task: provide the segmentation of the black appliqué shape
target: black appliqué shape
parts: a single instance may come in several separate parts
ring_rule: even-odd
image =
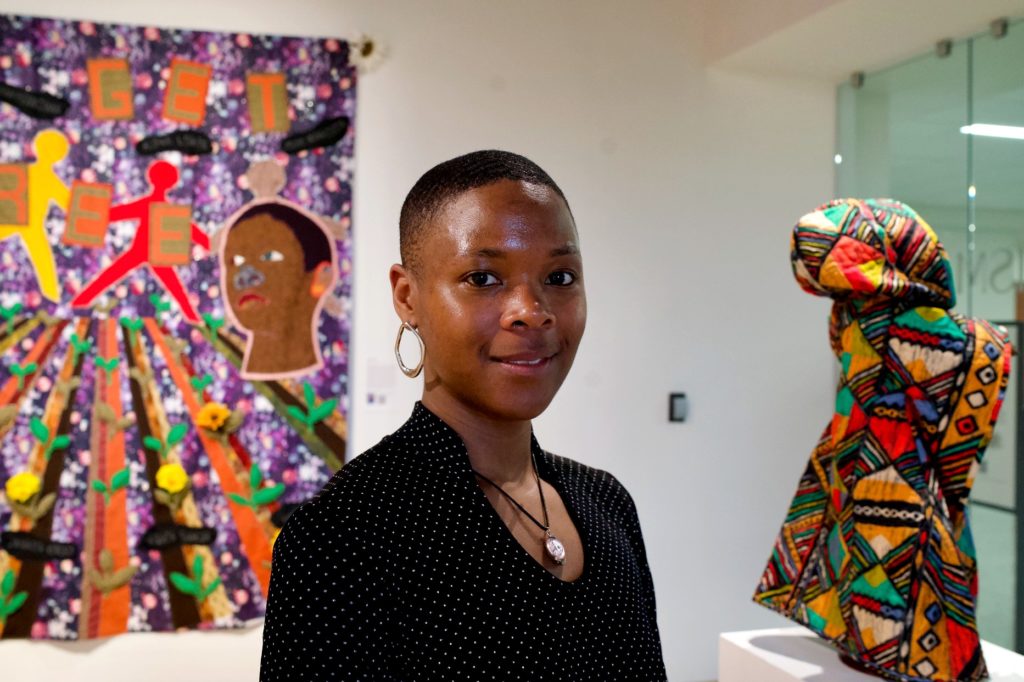
[[[0,82],[0,101],[6,102],[32,118],[51,120],[64,114],[70,106],[70,102],[66,99],[45,93],[36,92]]]
[[[340,116],[335,118],[325,119],[309,130],[292,134],[284,138],[281,143],[281,150],[292,155],[304,150],[330,146],[340,141],[345,135],[350,124],[348,116]]]

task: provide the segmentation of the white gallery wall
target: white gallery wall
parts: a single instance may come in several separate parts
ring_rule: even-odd
[[[564,188],[579,223],[591,317],[575,368],[549,411],[534,426],[547,449],[614,472],[630,490],[639,508],[658,597],[659,620],[670,679],[682,682],[713,679],[718,632],[779,624],[783,621],[749,601],[812,445],[831,412],[833,364],[826,337],[827,302],[801,293],[788,270],[788,231],[799,215],[830,197],[833,184],[834,82],[747,75],[710,68],[703,63],[704,8],[696,2],[493,1],[359,2],[348,0],[178,0],[167,2],[40,0],[0,0],[0,11],[190,28],[339,36],[359,29],[388,43],[390,57],[359,83],[356,154],[353,375],[351,395],[351,452],[364,450],[404,420],[420,388],[392,370],[391,346],[398,324],[390,303],[386,269],[398,258],[397,219],[402,198],[419,175],[436,162],[473,149],[495,147],[521,152],[541,164]],[[41,674],[48,679],[255,680],[260,650],[259,630],[244,633],[130,636],[79,645],[1,642],[0,660],[9,679]],[[667,423],[667,400],[671,391],[686,391],[692,404],[687,424]],[[365,398],[368,390],[392,392],[387,407],[370,407]]]

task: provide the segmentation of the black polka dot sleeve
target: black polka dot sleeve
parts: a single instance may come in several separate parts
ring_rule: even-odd
[[[390,628],[391,600],[389,570],[369,533],[343,512],[329,494],[322,494],[321,498],[299,508],[288,521],[275,542],[261,664],[261,680],[390,679],[379,665],[386,657],[392,635]]]
[[[299,508],[288,520],[275,544],[261,661],[261,681],[324,680],[597,681],[660,681],[666,679],[656,612],[654,588],[635,505],[625,488],[610,474],[543,451],[534,438],[531,443],[541,477],[557,489],[580,535],[584,551],[584,573],[573,582],[563,582],[534,560],[507,529],[477,483],[463,442],[448,425],[418,402],[408,423],[341,469],[316,497]]]
[[[626,489],[617,480],[613,479],[623,501],[623,512],[620,517],[624,520],[623,526],[646,583],[646,589],[644,589],[645,602],[644,606],[650,620],[656,620],[656,605],[654,587],[647,559],[646,550],[642,534],[639,518],[632,498]]]

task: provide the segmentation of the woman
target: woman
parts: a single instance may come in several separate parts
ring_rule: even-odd
[[[261,680],[665,680],[652,583],[637,515],[629,494],[610,474],[543,451],[533,436],[530,422],[547,407],[568,373],[585,327],[586,309],[581,260],[574,220],[561,190],[545,172],[525,158],[508,152],[479,151],[442,163],[426,173],[408,194],[400,216],[401,265],[391,267],[394,306],[402,322],[396,347],[399,364],[408,375],[425,374],[423,395],[406,424],[340,470],[318,495],[290,517],[275,545],[261,668]],[[403,332],[416,335],[424,352],[417,367],[408,368],[397,350]]]

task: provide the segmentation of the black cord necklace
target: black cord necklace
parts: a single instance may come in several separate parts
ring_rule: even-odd
[[[545,549],[549,557],[560,566],[564,564],[566,552],[563,543],[549,531],[550,525],[547,507],[538,471],[535,457],[531,454],[531,459],[533,466],[533,471],[540,496],[544,518],[544,523],[540,522],[517,501],[497,484],[479,472],[474,469],[473,473],[495,488],[511,502],[536,525],[546,534]]]

